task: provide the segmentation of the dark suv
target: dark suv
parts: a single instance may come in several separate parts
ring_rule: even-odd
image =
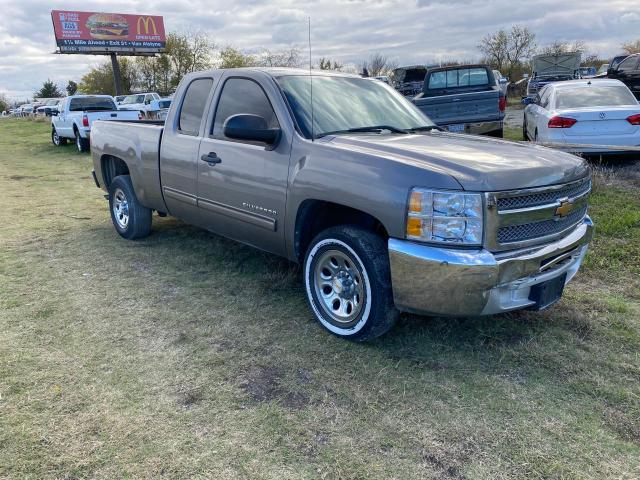
[[[607,77],[620,80],[627,86],[638,99],[640,99],[640,53],[638,54],[634,54],[627,57],[615,67],[608,70]]]

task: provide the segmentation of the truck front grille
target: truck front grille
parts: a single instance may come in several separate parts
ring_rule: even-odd
[[[586,206],[583,208],[573,212],[561,219],[552,219],[529,223],[498,228],[497,240],[502,244],[517,242],[546,237],[560,233],[574,226],[585,217],[587,210]]]
[[[487,193],[487,218],[485,224],[485,248],[497,252],[529,247],[555,240],[582,222],[588,212],[588,198],[592,185],[591,179],[587,177],[580,180],[564,184],[518,190]],[[568,212],[562,211],[568,208]]]
[[[510,210],[533,207],[553,203],[558,201],[563,198],[574,198],[588,193],[591,189],[591,180],[580,183],[567,185],[557,190],[527,194],[510,197],[499,198],[497,201],[498,211]]]

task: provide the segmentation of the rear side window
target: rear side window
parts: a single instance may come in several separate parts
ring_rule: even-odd
[[[461,69],[455,69],[437,72],[432,73],[429,78],[428,89],[433,89],[454,88],[476,86],[489,84],[489,77],[485,68],[463,68]]]
[[[279,126],[275,113],[263,89],[255,82],[249,79],[237,78],[231,78],[225,82],[217,108],[212,130],[212,135],[217,138],[225,138],[223,134],[223,128],[224,124],[229,117],[238,114],[248,114],[257,115],[265,119],[269,128],[278,128]]]
[[[198,135],[202,118],[207,104],[207,99],[213,84],[213,80],[209,78],[205,78],[192,81],[187,88],[181,109],[178,122],[178,129],[181,133],[189,135]]]
[[[111,98],[103,97],[78,97],[70,99],[69,111],[101,111],[116,110],[116,106]]]

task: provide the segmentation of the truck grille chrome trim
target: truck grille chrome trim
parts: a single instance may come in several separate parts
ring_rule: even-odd
[[[542,238],[560,233],[574,226],[583,219],[587,212],[587,207],[581,209],[573,212],[563,218],[557,220],[553,218],[546,220],[518,225],[513,225],[499,228],[497,235],[498,241],[503,244],[533,239]]]
[[[554,241],[578,225],[587,216],[588,206],[588,198],[592,185],[591,179],[587,177],[580,180],[564,184],[518,190],[487,193],[485,201],[486,208],[485,247],[492,252],[515,250],[531,247]]]
[[[508,196],[497,199],[498,211],[504,211],[533,207],[543,205],[552,204],[563,198],[574,198],[582,196],[589,193],[591,189],[591,179],[566,185],[556,190],[525,194],[514,196]]]

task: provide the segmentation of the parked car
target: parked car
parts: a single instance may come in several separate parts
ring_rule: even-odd
[[[160,98],[162,99],[152,101],[147,112],[147,118],[154,120],[166,120],[169,109],[172,99],[170,98]]]
[[[620,81],[607,79],[592,79],[547,84],[536,97],[535,101],[527,106],[524,111],[523,130],[523,138],[545,143],[591,145],[588,147],[569,147],[571,151],[587,153],[611,153],[611,146],[640,146],[640,106],[631,91]]]
[[[623,54],[621,55],[615,56],[611,61],[609,65],[609,69],[614,70],[612,69],[616,69],[619,64],[629,56],[629,54]]]
[[[493,70],[493,73],[496,80],[500,88],[500,89],[505,96],[506,99],[509,82],[508,78],[504,77],[500,71],[498,70]]]
[[[615,67],[608,69],[607,78],[616,79],[624,83],[632,91],[636,98],[640,99],[640,54],[635,54],[627,56],[627,57]]]
[[[139,112],[139,118],[142,119],[148,117],[147,113],[150,109],[151,102],[155,100],[159,100],[160,98],[159,94],[152,92],[140,93],[126,96],[121,102],[118,107],[121,110],[131,110]]]
[[[589,66],[585,67],[580,67],[579,70],[579,74],[580,78],[592,78],[596,75],[596,71],[595,67]]]
[[[59,113],[52,115],[52,128],[51,137],[54,145],[59,146],[66,144],[68,139],[74,139],[77,149],[82,152],[88,150],[92,125],[95,120],[138,120],[138,113],[133,111],[118,111],[113,98],[107,95],[75,95],[64,98],[59,107]]]
[[[421,92],[428,67],[423,65],[416,65],[397,68],[393,70],[393,80],[392,84],[394,88],[404,96],[409,97],[413,97]]]
[[[444,128],[451,132],[461,133],[484,134],[501,137],[503,133],[504,112],[506,107],[506,97],[496,80],[490,67],[483,65],[456,65],[429,69],[423,83],[422,92],[412,100],[419,109],[439,126]]]
[[[522,308],[543,309],[556,302],[580,266],[592,234],[592,223],[587,214],[587,199],[591,188],[590,171],[583,159],[559,151],[498,140],[443,132],[408,100],[380,81],[339,73],[313,72],[313,104],[308,71],[295,69],[244,69],[198,71],[184,76],[163,126],[142,122],[95,122],[92,137],[93,174],[98,186],[108,192],[110,214],[117,233],[128,240],[150,235],[153,210],[176,217],[222,235],[303,264],[304,289],[313,315],[324,328],[341,337],[361,341],[381,335],[392,326],[401,310],[438,315],[463,316],[493,314]]]
[[[124,99],[125,99],[126,95],[119,95],[114,97],[114,100],[117,105],[120,105]]]
[[[607,62],[606,64],[602,64],[598,69],[595,75],[595,78],[599,78],[606,77],[609,66],[609,65]]]
[[[529,78],[527,86],[527,97],[533,97],[543,87],[548,83],[576,79],[580,77],[579,67],[581,62],[581,52],[572,52],[555,55],[550,55],[546,54],[534,56],[532,60],[532,74]]]
[[[43,101],[40,106],[36,108],[36,116],[45,116],[49,117],[58,112],[58,106],[61,101],[58,97],[54,99],[48,99]]]

